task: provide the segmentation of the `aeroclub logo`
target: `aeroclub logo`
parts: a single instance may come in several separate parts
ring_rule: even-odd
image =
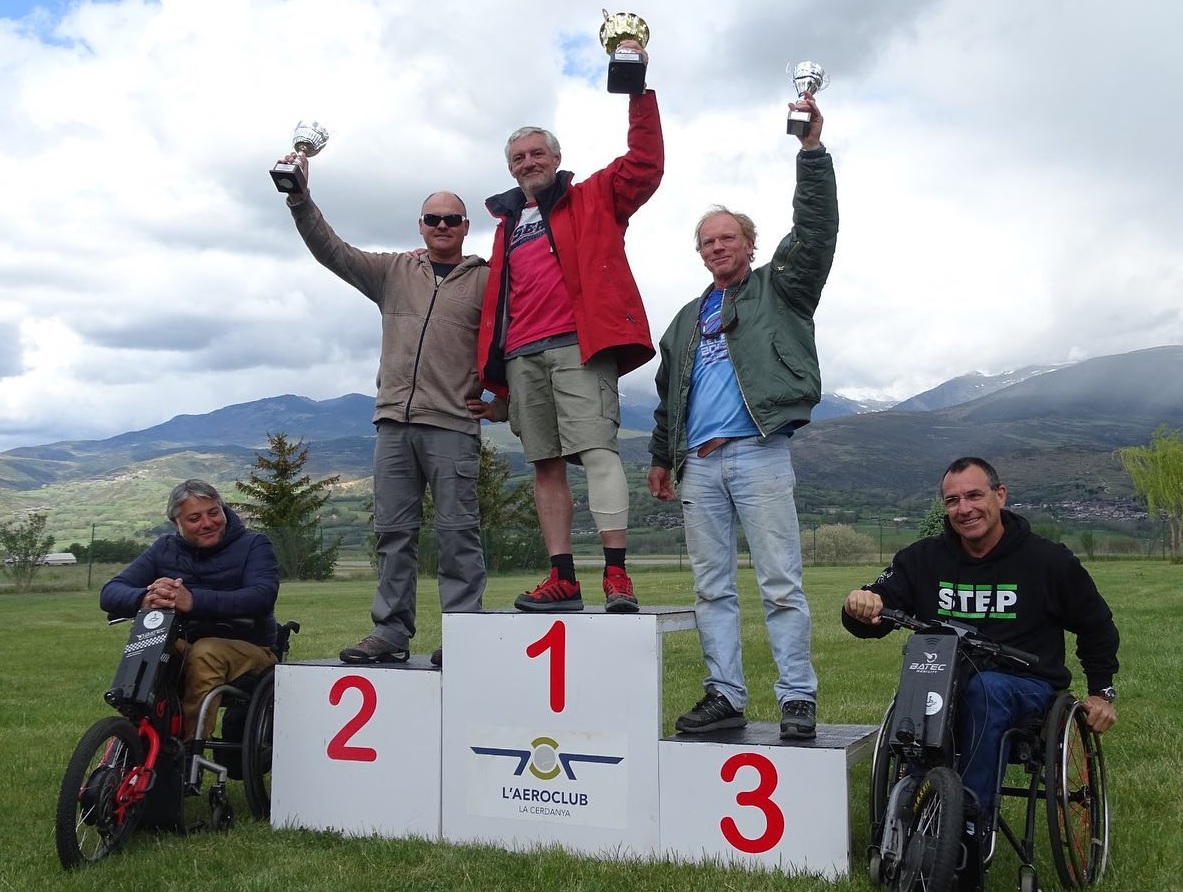
[[[537,820],[574,820],[581,823],[591,820],[591,815],[604,807],[593,801],[597,794],[608,791],[597,784],[593,790],[587,779],[579,777],[582,769],[589,765],[615,766],[623,761],[624,756],[611,754],[567,751],[551,736],[539,736],[532,740],[528,748],[470,746],[473,754],[504,760],[507,768],[512,764],[512,777],[523,779],[518,784],[503,784],[495,795],[496,799],[519,816]],[[586,814],[587,818],[579,819],[580,814]],[[531,780],[543,782],[540,786]]]
[[[560,744],[551,737],[540,736],[531,741],[530,749],[522,749],[476,746],[470,747],[475,754],[510,758],[518,761],[512,773],[515,777],[523,775],[527,768],[534,777],[546,781],[552,780],[562,774],[570,781],[578,780],[574,767],[580,763],[615,765],[623,760],[622,756],[560,751]]]

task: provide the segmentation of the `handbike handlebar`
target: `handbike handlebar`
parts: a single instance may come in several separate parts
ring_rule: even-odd
[[[974,627],[951,620],[940,619],[924,620],[918,619],[900,610],[892,608],[884,608],[880,614],[880,619],[897,628],[905,628],[915,632],[937,634],[954,634],[969,646],[984,653],[1012,660],[1026,666],[1033,666],[1039,663],[1038,655],[1013,647],[995,642],[985,637]]]

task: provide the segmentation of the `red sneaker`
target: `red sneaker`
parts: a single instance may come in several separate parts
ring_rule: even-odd
[[[559,577],[557,569],[552,567],[549,576],[532,591],[521,594],[515,599],[514,606],[519,610],[536,612],[579,611],[584,610],[579,582],[570,582]]]
[[[603,587],[606,598],[605,611],[610,612],[630,613],[638,611],[638,604],[633,592],[633,587],[631,579],[623,568],[615,566],[608,566],[603,577]]]

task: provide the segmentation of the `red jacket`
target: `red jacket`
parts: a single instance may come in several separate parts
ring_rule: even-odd
[[[628,152],[582,182],[573,184],[571,171],[559,171],[554,186],[538,196],[538,203],[568,290],[573,299],[576,330],[584,363],[604,350],[613,352],[621,376],[639,367],[655,355],[644,306],[625,254],[624,236],[630,217],[655,193],[664,173],[664,148],[655,93],[648,91],[629,98]],[[527,201],[521,189],[517,187],[487,200],[486,205],[492,215],[499,218],[482,309],[477,365],[484,386],[503,397],[507,394],[504,353],[508,289],[507,234],[512,232]]]

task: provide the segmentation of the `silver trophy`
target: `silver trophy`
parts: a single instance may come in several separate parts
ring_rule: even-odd
[[[308,123],[301,121],[295,128],[292,138],[294,151],[308,157],[312,157],[319,153],[327,143],[329,136],[328,130],[317,122]],[[304,194],[307,190],[307,180],[303,169],[299,163],[289,163],[279,162],[269,171],[278,191],[285,193]]]
[[[830,79],[820,64],[812,61],[805,61],[793,66],[791,62],[786,68],[786,72],[791,74],[799,100],[807,94],[814,95],[828,85]],[[808,132],[812,118],[810,111],[791,110],[788,116],[787,125],[787,134],[799,137],[805,136]]]
[[[600,29],[599,40],[611,59],[608,71],[607,91],[611,93],[640,94],[645,91],[646,64],[641,54],[629,49],[619,50],[618,45],[625,40],[634,40],[645,48],[650,36],[650,30],[645,20],[633,13],[620,13],[610,14],[603,8],[604,22]]]

